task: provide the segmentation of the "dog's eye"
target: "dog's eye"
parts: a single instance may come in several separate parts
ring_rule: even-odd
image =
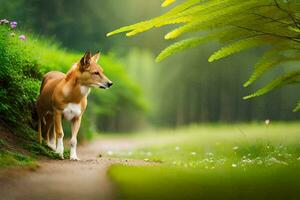
[[[100,73],[98,72],[93,72],[92,74],[96,75],[100,75]]]

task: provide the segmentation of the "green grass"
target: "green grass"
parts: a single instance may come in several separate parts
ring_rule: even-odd
[[[268,125],[262,123],[256,124],[214,125],[197,125],[174,130],[157,131],[149,132],[146,136],[140,135],[132,138],[138,141],[144,140],[143,144],[139,148],[106,152],[111,156],[129,159],[143,159],[147,161],[160,161],[160,166],[141,166],[137,167],[123,166],[113,166],[109,172],[111,178],[116,182],[121,194],[120,198],[132,200],[137,199],[299,199],[300,181],[300,123],[272,123]]]
[[[27,156],[21,153],[12,151],[0,150],[0,167],[5,167],[20,166],[24,166],[32,168],[36,168],[37,166],[36,160],[33,158],[29,156]]]

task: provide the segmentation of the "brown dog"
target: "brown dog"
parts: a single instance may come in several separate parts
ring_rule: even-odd
[[[46,135],[46,140],[49,147],[56,151],[63,160],[63,154],[64,150],[63,143],[63,137],[64,135],[62,125],[62,117],[70,121],[71,121],[71,128],[72,134],[71,141],[70,160],[79,160],[76,153],[77,139],[77,134],[80,127],[81,119],[82,115],[86,108],[87,104],[87,98],[91,87],[96,87],[106,89],[114,84],[105,76],[102,68],[97,63],[101,53],[96,53],[93,57],[89,51],[83,56],[79,62],[74,64],[68,72],[67,74],[56,71],[51,71],[44,75],[40,91],[40,95],[37,101],[38,123],[39,142],[42,143],[42,130]]]

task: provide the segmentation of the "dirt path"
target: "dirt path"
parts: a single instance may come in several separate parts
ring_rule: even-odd
[[[0,200],[21,200],[25,199],[32,200],[87,200],[112,200],[116,198],[115,193],[115,189],[106,174],[108,167],[113,164],[118,163],[133,165],[143,165],[148,164],[143,161],[137,161],[116,159],[112,159],[104,157],[99,158],[99,154],[104,151],[111,150],[122,149],[135,146],[136,144],[132,141],[121,139],[116,139],[112,140],[96,140],[89,144],[78,148],[78,155],[81,160],[77,162],[76,161],[62,160],[43,160],[39,162],[40,168],[35,171],[17,170],[9,170],[5,172],[2,172],[2,176],[0,176]]]

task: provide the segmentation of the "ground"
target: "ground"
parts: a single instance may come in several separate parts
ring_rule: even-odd
[[[78,149],[78,154],[81,160],[80,161],[58,160],[54,160],[44,159],[39,162],[39,168],[33,171],[18,168],[16,169],[2,169],[0,172],[0,200],[26,199],[37,200],[41,199],[46,200],[54,199],[56,200],[65,199],[63,200],[101,199],[106,200],[115,199],[115,189],[109,180],[106,172],[109,166],[113,164],[120,163],[127,165],[143,165],[150,164],[143,161],[135,160],[129,160],[114,158],[100,157],[100,153],[108,150],[109,149],[120,149],[135,145],[135,143],[125,139],[112,140],[106,139],[96,139],[96,140],[86,145],[80,146]]]
[[[266,199],[299,199],[300,179],[300,123],[270,123],[260,122],[252,124],[222,124],[194,125],[177,129],[159,130],[153,130],[140,134],[127,134],[104,136],[97,137],[93,142],[79,147],[78,152],[81,161],[77,162],[66,160],[56,160],[44,159],[39,162],[39,168],[33,171],[15,169],[1,170],[0,187],[0,199],[76,199],[106,199],[147,200],[218,199],[228,199],[232,200],[247,199],[261,200]]]

